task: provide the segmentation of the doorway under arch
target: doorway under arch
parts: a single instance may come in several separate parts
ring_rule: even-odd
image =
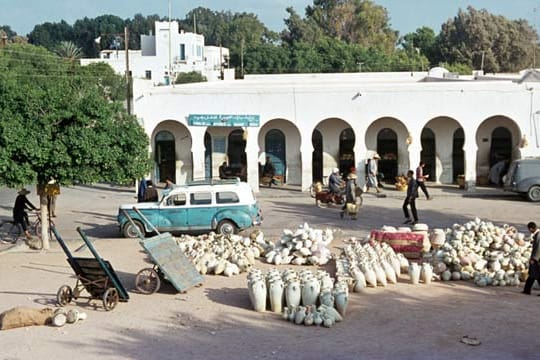
[[[377,152],[381,158],[378,162],[378,171],[383,174],[386,181],[393,183],[398,173],[398,148],[397,135],[395,131],[389,128],[382,128],[377,134]]]
[[[323,139],[322,135],[320,131],[314,128],[312,135],[312,144],[313,148],[312,157],[312,182],[323,182],[323,168],[322,164],[323,154]]]
[[[244,132],[242,129],[238,129],[231,132],[228,137],[228,144],[227,153],[229,164],[229,168],[232,174],[239,177],[244,178],[243,174],[247,174],[247,157],[245,152],[246,142],[244,138]],[[244,181],[246,179],[241,179]]]
[[[464,131],[462,128],[459,128],[454,131],[453,137],[452,156],[452,179],[455,184],[459,175],[463,175],[465,173],[464,152],[463,148],[465,140]]]
[[[212,169],[213,165],[212,158],[212,138],[210,134],[206,131],[204,136],[205,158],[205,178],[208,179],[212,178]]]
[[[277,129],[271,129],[266,133],[265,140],[265,150],[266,156],[270,158],[275,168],[275,175],[283,177],[283,182],[286,182],[285,176],[286,174],[286,146],[285,135],[281,130]]]
[[[508,161],[512,159],[512,135],[510,131],[505,127],[500,126],[494,129],[491,134],[490,159],[490,168],[498,162],[504,160]]]
[[[420,160],[424,162],[425,166],[423,171],[424,175],[429,175],[427,179],[428,181],[432,181],[436,180],[436,148],[435,135],[433,131],[429,128],[423,128],[421,135],[421,143],[422,149],[420,155]]]
[[[157,132],[155,139],[155,159],[157,163],[157,177],[159,182],[165,182],[168,177],[174,182],[176,182],[176,168],[175,145],[175,137],[171,132],[164,130]]]
[[[340,135],[339,150],[339,170],[343,177],[347,177],[352,167],[355,167],[355,157],[354,150],[355,140],[355,136],[354,132],[352,128],[347,128],[342,131]]]

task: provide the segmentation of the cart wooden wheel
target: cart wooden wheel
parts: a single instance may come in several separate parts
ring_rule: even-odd
[[[153,294],[159,290],[161,281],[158,272],[152,268],[147,268],[140,270],[137,274],[135,282],[136,289],[143,294]]]
[[[73,298],[73,292],[70,286],[66,285],[62,285],[59,289],[57,293],[57,301],[59,305],[64,306],[71,302]]]
[[[102,297],[104,307],[106,311],[110,311],[114,309],[118,303],[119,299],[119,295],[117,289],[115,288],[108,288],[103,295],[103,299]]]

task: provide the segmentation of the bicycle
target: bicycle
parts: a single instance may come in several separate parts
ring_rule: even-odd
[[[26,240],[24,232],[21,225],[16,223],[12,220],[5,220],[0,223],[0,240],[6,243],[10,243],[14,244],[20,239]],[[28,229],[31,235],[36,237],[41,238],[41,223],[42,225],[41,216],[39,210],[37,211],[31,211],[28,216],[36,219],[30,222]],[[54,226],[54,222],[49,217],[49,222],[51,226]]]

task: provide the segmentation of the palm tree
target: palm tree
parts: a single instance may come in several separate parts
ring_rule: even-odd
[[[69,41],[62,41],[60,43],[55,51],[57,55],[71,62],[72,62],[76,61],[82,57],[82,49],[76,46],[73,42]]]

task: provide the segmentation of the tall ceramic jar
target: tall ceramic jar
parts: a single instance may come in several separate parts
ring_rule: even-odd
[[[413,285],[417,285],[419,282],[420,274],[420,270],[421,270],[417,263],[411,263],[409,266],[409,274],[411,282]]]
[[[277,313],[281,313],[282,309],[283,289],[283,283],[280,279],[276,279],[270,283],[268,291],[270,300],[271,311]]]

